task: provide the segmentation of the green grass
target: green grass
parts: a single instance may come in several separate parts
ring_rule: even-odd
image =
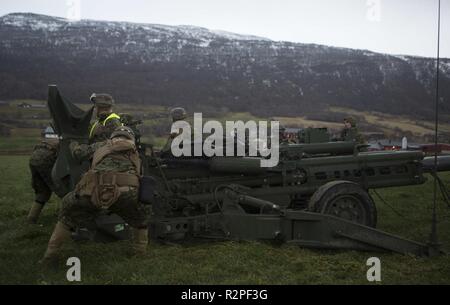
[[[432,258],[419,258],[387,253],[367,253],[351,251],[324,251],[303,249],[293,246],[278,246],[266,243],[252,242],[218,242],[203,244],[170,246],[150,244],[148,256],[132,259],[128,255],[129,242],[102,244],[88,242],[76,243],[71,241],[63,250],[63,257],[75,256],[81,258],[82,284],[368,284],[366,277],[367,268],[365,264],[368,257],[375,256],[381,258],[382,284],[450,284],[450,260],[448,256]],[[25,218],[33,198],[26,156],[0,156],[0,170],[2,174],[0,180],[0,284],[66,284],[65,269],[58,271],[42,270],[37,263],[43,253],[56,220],[59,199],[53,198],[48,204],[40,220],[40,226],[25,224]],[[432,182],[423,185],[381,190],[380,194],[409,220],[402,219],[381,203],[377,202],[379,213],[379,228],[420,241],[426,241],[429,230],[430,209]],[[445,250],[450,251],[450,238],[449,209],[440,204],[440,215],[448,217],[439,222],[439,231]],[[450,174],[445,174],[444,179],[448,186],[450,180]]]
[[[0,152],[5,152],[11,154],[13,154],[19,152],[31,152],[34,146],[39,143],[40,140],[38,136],[37,137],[27,136],[19,136],[15,137],[0,137]]]

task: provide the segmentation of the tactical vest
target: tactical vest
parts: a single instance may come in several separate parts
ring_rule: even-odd
[[[114,113],[111,113],[106,119],[102,121],[98,120],[93,124],[91,128],[89,133],[89,137],[90,139],[93,137],[96,127],[100,124],[104,126],[106,126],[106,124],[109,120],[114,119],[119,119],[120,121],[120,118],[121,117]]]
[[[77,185],[76,190],[77,194],[84,196],[91,196],[91,202],[97,207],[103,209],[107,209],[119,199],[121,193],[126,192],[133,188],[137,189],[139,186],[139,178],[141,171],[141,162],[135,145],[129,141],[118,141],[114,142],[109,139],[106,144],[98,149],[94,154],[90,170],[85,174]],[[124,173],[115,171],[99,172],[95,170],[96,166],[106,158],[110,158],[121,161],[131,161],[137,174]]]

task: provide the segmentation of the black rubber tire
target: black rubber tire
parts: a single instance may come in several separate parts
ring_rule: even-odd
[[[377,210],[373,200],[366,190],[365,190],[358,184],[348,181],[333,181],[323,185],[314,193],[309,202],[309,210],[318,213],[328,214],[362,224],[371,227],[376,227],[377,221]]]

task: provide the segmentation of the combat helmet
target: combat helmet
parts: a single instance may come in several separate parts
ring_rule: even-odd
[[[185,109],[180,107],[176,107],[178,108],[173,108],[170,113],[171,116],[173,121],[178,121],[186,119],[187,115],[187,113]]]
[[[91,102],[93,102],[96,106],[105,107],[112,107],[115,103],[113,98],[111,95],[102,93],[101,94],[93,93],[90,98]]]
[[[110,139],[112,139],[116,137],[122,136],[130,140],[135,141],[135,135],[132,129],[126,126],[119,126],[113,131],[110,137]]]

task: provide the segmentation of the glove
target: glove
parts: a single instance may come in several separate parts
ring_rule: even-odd
[[[76,149],[79,145],[80,144],[76,141],[70,141],[69,148],[72,154],[73,154],[73,151],[76,150]]]

